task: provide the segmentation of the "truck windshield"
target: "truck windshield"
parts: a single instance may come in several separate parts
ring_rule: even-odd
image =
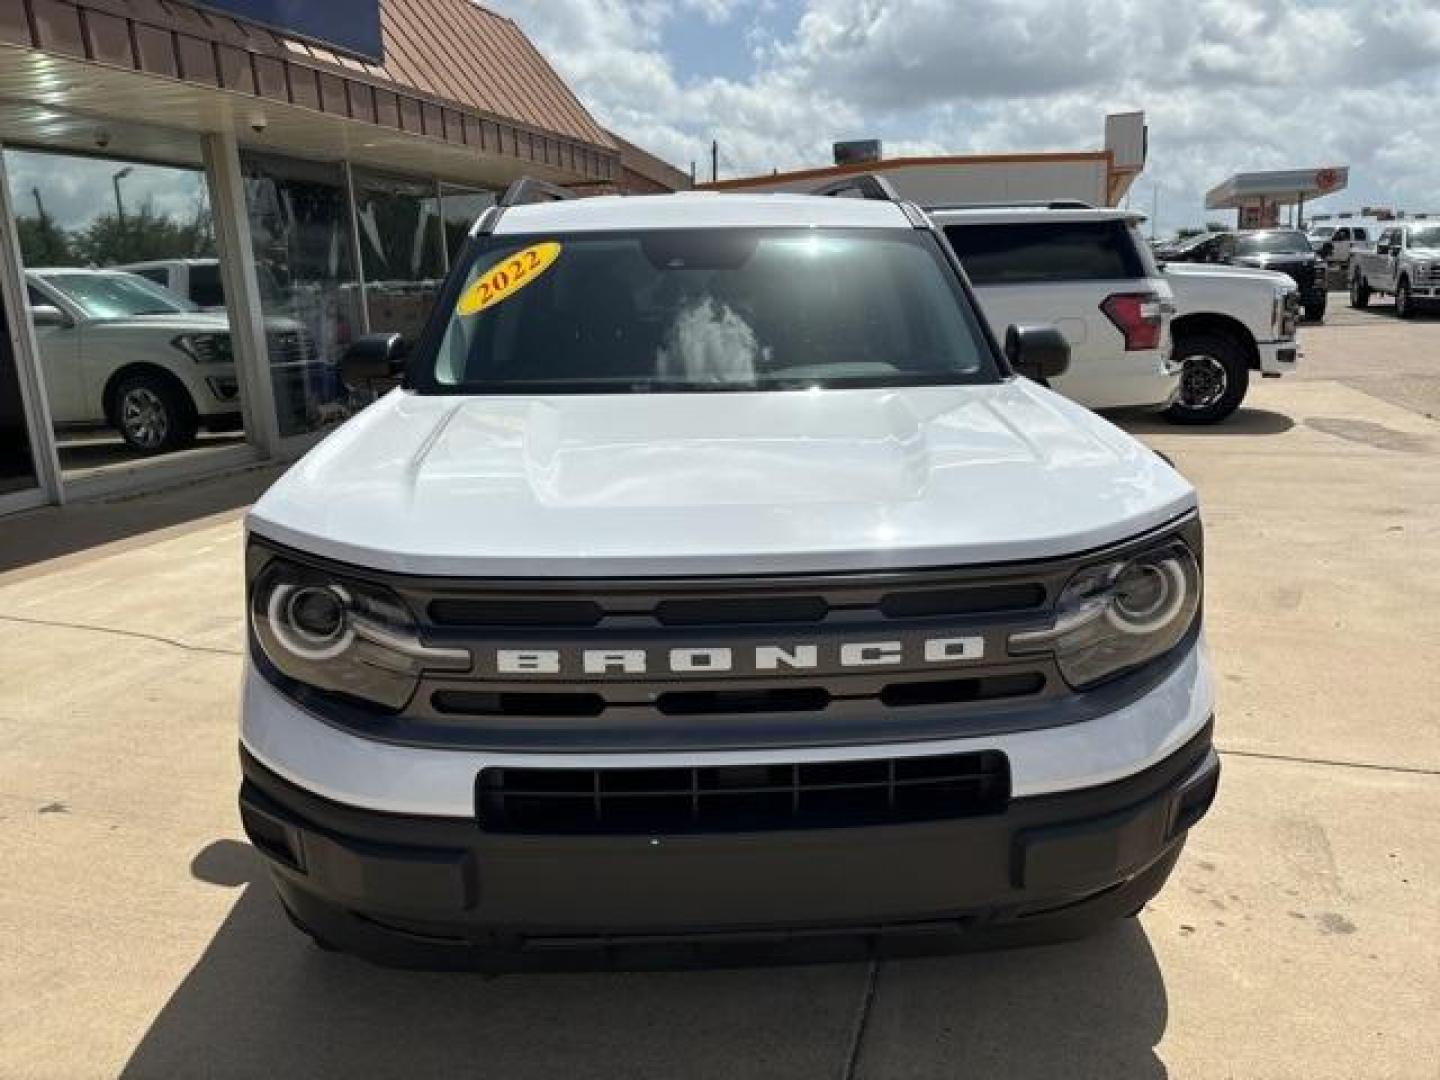
[[[981,324],[932,235],[916,230],[727,229],[491,236],[476,246],[460,281],[447,290],[449,315],[433,364],[412,365],[412,378],[421,392],[462,393],[656,392],[941,384],[996,381],[999,375]]]
[[[1410,246],[1414,248],[1440,248],[1440,224],[1411,229],[1409,240]]]
[[[1251,233],[1242,233],[1237,237],[1235,253],[1239,255],[1310,253],[1313,249],[1304,234],[1298,231],[1263,231]]]
[[[44,279],[47,284],[63,294],[90,319],[124,318],[143,315],[168,314],[198,310],[194,305],[135,274],[113,271],[99,271],[90,273],[45,274]]]

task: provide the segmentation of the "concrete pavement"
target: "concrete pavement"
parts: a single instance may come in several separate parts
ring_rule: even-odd
[[[287,926],[241,835],[235,811],[235,707],[242,633],[239,508],[226,491],[264,481],[259,475],[106,508],[49,510],[0,523],[0,989],[0,1077],[348,1076],[643,1077],[1440,1077],[1440,552],[1440,427],[1402,392],[1378,396],[1360,389],[1391,361],[1353,344],[1361,334],[1399,336],[1405,364],[1440,372],[1440,323],[1368,331],[1341,326],[1305,330],[1306,362],[1330,376],[1256,383],[1247,411],[1225,428],[1193,430],[1131,422],[1200,487],[1207,524],[1209,641],[1222,678],[1218,732],[1226,769],[1215,811],[1197,830],[1171,884],[1140,918],[1076,945],[974,956],[770,970],[484,978],[387,972],[312,949]]]

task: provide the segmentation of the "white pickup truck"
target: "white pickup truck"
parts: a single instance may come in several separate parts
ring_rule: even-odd
[[[1390,295],[1394,297],[1396,315],[1401,318],[1412,318],[1419,305],[1440,303],[1440,223],[1417,222],[1390,225],[1380,233],[1373,252],[1357,252],[1352,258],[1349,286],[1351,307],[1363,310],[1374,295]]]

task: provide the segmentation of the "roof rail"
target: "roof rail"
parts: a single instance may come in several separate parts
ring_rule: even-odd
[[[889,180],[872,173],[864,173],[842,178],[825,184],[812,190],[811,195],[821,196],[840,197],[849,192],[857,192],[861,199],[893,202],[898,203],[902,201],[896,190]]]
[[[577,198],[575,193],[559,186],[527,176],[512,183],[506,190],[497,205],[502,208],[545,201],[557,201]]]
[[[923,209],[930,211],[1008,209],[1092,210],[1097,208],[1091,203],[1077,199],[1062,198],[1046,200],[1007,200],[987,202],[975,202],[932,204],[925,204]],[[1101,209],[1119,209],[1106,207]]]

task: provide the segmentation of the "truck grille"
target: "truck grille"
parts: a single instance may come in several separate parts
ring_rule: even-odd
[[[1103,556],[1092,551],[1071,557],[989,566],[854,573],[677,578],[561,579],[474,579],[407,576],[347,567],[333,570],[390,589],[416,618],[419,639],[434,648],[461,650],[472,659],[469,669],[423,671],[408,702],[391,712],[341,695],[299,686],[284,687],[330,721],[368,737],[410,745],[530,753],[623,753],[871,745],[988,735],[1082,722],[1131,699],[1163,674],[1150,670],[1083,694],[1069,688],[1050,654],[1009,655],[1012,634],[1051,626],[1054,601],[1077,569]],[[1144,535],[1106,550],[1105,557],[1152,541]],[[1188,543],[1201,547],[1197,520],[1183,528]],[[324,561],[286,551],[285,558],[327,566]]]
[[[1007,632],[1044,621],[1048,604],[1068,577],[1068,568],[1028,574],[938,571],[853,577],[818,576],[727,581],[598,582],[581,596],[566,595],[563,583],[496,583],[404,593],[410,608],[425,616],[422,637],[435,644],[464,646],[478,658],[472,672],[428,674],[403,716],[412,733],[430,741],[458,741],[500,749],[644,749],[678,745],[748,746],[952,734],[968,714],[1027,702],[1064,689],[1048,658],[1006,656]],[[950,635],[984,641],[983,655],[972,663],[925,663],[923,641]],[[858,640],[903,643],[904,662],[850,666],[839,663],[840,648]],[[645,657],[645,671],[585,672],[578,659],[585,649],[635,650]],[[498,650],[547,650],[562,658],[558,672],[506,673],[498,665]],[[671,668],[671,650],[718,650],[734,661],[725,670]],[[757,649],[813,650],[813,666],[758,666]]]
[[[477,813],[482,828],[489,832],[544,834],[663,834],[833,828],[951,819],[1002,812],[1008,803],[1010,788],[1008,761],[998,750],[906,758],[703,767],[594,769],[494,768],[482,770],[477,783]]]

